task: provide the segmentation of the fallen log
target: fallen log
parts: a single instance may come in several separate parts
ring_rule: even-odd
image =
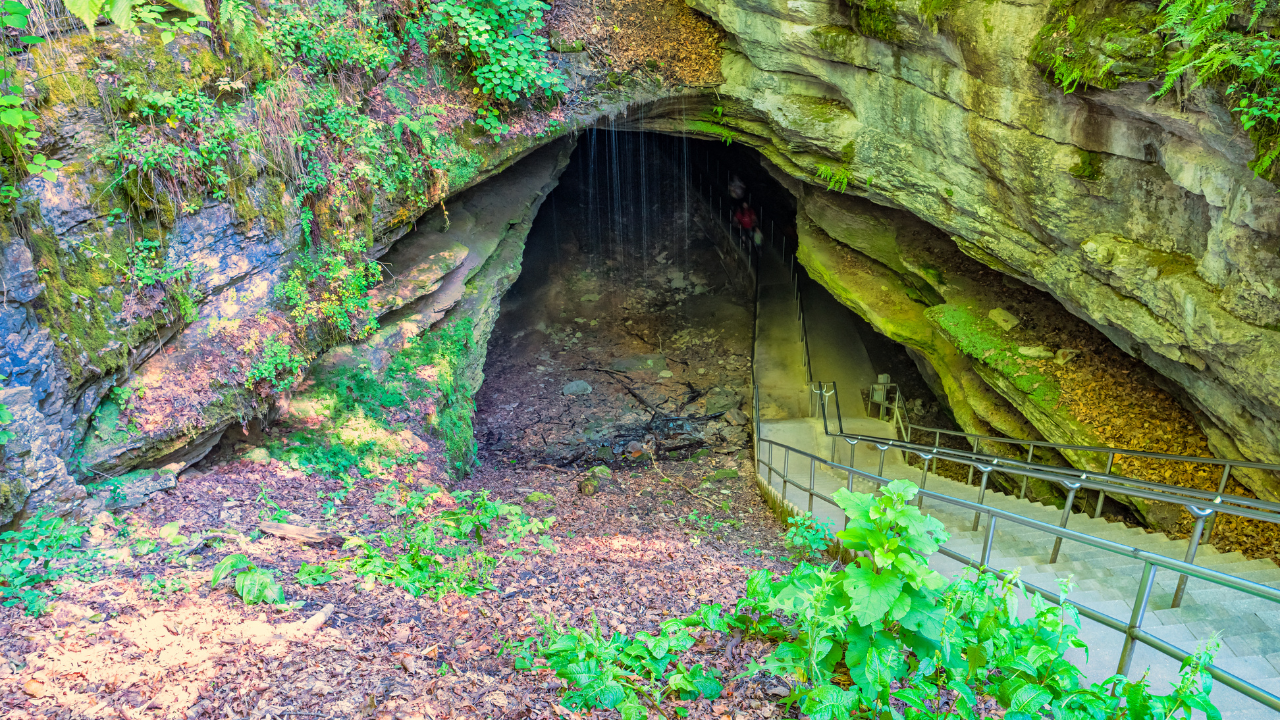
[[[339,535],[310,527],[265,521],[260,523],[259,529],[264,533],[305,543],[343,542],[343,538]]]

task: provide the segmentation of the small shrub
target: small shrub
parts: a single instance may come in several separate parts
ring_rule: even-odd
[[[362,254],[367,247],[363,239],[350,239],[339,243],[337,247],[327,248],[313,244],[312,235],[313,216],[309,208],[300,212],[305,248],[285,281],[275,289],[275,294],[291,307],[291,316],[301,329],[316,327],[325,338],[337,341],[362,338],[377,328],[376,318],[369,316],[367,293],[380,279],[381,273],[376,261],[364,260]]]
[[[369,5],[362,4],[353,12],[343,0],[321,0],[305,6],[281,5],[268,22],[268,31],[263,38],[264,45],[284,63],[299,63],[326,72],[337,72],[350,68],[368,72],[391,69],[400,59],[405,49],[404,45]]]
[[[244,555],[237,553],[226,557],[215,565],[210,582],[211,588],[216,588],[221,580],[235,573],[234,586],[235,591],[246,605],[251,605],[267,602],[274,604],[283,604],[285,600],[282,588],[272,571],[260,569]]]
[[[546,96],[566,92],[563,74],[551,66],[547,59],[548,40],[536,33],[544,27],[543,14],[551,7],[540,0],[444,0],[433,4],[430,15],[408,23],[407,33],[425,47],[436,45],[447,33],[475,62],[472,73],[479,86],[479,91],[505,101],[514,101],[536,93]]]
[[[42,513],[27,520],[19,530],[0,533],[0,597],[4,606],[9,607],[21,604],[29,615],[41,615],[49,602],[49,591],[40,587],[68,575],[78,574],[85,569],[85,564],[96,554],[92,551],[76,552],[89,528],[69,524],[65,518]]]
[[[295,577],[299,584],[306,586],[318,585],[326,583],[334,579],[334,576],[329,573],[327,568],[324,564],[314,565],[303,562]]]
[[[1196,653],[1184,662],[1180,681],[1167,696],[1152,695],[1146,678],[1133,682],[1118,674],[1099,684],[1082,685],[1082,672],[1063,657],[1068,649],[1086,647],[1078,636],[1079,619],[1072,605],[1052,606],[1039,596],[1023,593],[1014,573],[1004,579],[972,571],[950,582],[928,567],[928,556],[949,538],[938,520],[922,514],[911,502],[919,490],[902,479],[885,486],[881,498],[840,489],[833,497],[849,518],[846,529],[835,535],[857,558],[847,566],[816,567],[803,563],[776,581],[765,569],[748,577],[743,598],[728,613],[720,604],[704,605],[692,616],[662,624],[666,634],[691,626],[763,639],[776,645],[762,661],[753,661],[746,674],[767,673],[782,679],[793,690],[784,701],[812,719],[904,717],[913,720],[948,717],[977,720],[979,697],[995,699],[1006,718],[1186,718],[1198,712],[1220,717],[1207,698],[1213,684],[1206,670],[1214,650]],[[1020,619],[1019,603],[1030,600],[1031,617]]]
[[[306,357],[295,353],[291,345],[277,340],[275,335],[269,335],[265,339],[255,361],[246,373],[245,388],[252,389],[261,381],[265,381],[268,388],[275,393],[283,392],[291,386],[306,363]]]
[[[688,667],[678,659],[695,644],[695,640],[680,620],[666,621],[657,637],[643,631],[630,638],[616,632],[610,636],[604,636],[593,614],[591,628],[560,631],[551,620],[543,621],[542,635],[530,651],[546,660],[549,666],[568,686],[564,696],[564,705],[574,710],[587,711],[595,709],[617,710],[623,718],[649,718],[649,709],[658,709],[667,698],[690,700],[699,698],[718,699],[723,690],[718,670],[698,664]],[[516,662],[517,669],[532,670],[527,654]]]
[[[806,512],[801,516],[788,518],[788,523],[791,527],[785,532],[784,541],[788,549],[792,550],[792,559],[807,559],[821,557],[828,549],[833,538],[830,527],[830,523],[820,523],[813,517],[812,513]]]

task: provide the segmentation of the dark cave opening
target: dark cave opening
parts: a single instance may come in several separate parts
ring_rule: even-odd
[[[748,447],[755,306],[755,266],[764,247],[776,247],[793,259],[797,245],[795,197],[770,172],[755,149],[673,135],[603,130],[584,131],[560,182],[540,208],[526,241],[520,276],[504,297],[490,344],[484,383],[477,396],[477,437],[481,448],[559,465],[626,456],[628,445],[658,434],[658,447],[685,454],[704,446],[740,453]],[[831,302],[865,340],[876,374],[888,374],[933,412],[929,419],[952,426],[907,351],[835,301],[818,283],[805,279],[804,295]],[[734,218],[744,202],[756,216],[753,231],[744,232]]]

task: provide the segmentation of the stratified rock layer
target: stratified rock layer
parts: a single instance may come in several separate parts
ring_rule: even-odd
[[[1280,464],[1280,394],[1276,388],[1280,358],[1280,194],[1245,167],[1253,146],[1209,93],[1196,94],[1183,104],[1147,102],[1152,86],[1138,83],[1112,91],[1063,96],[1027,59],[1032,41],[1048,14],[1050,2],[958,4],[937,35],[918,24],[912,3],[900,3],[896,44],[858,35],[841,5],[760,0],[690,0],[732,34],[723,64],[722,113],[690,123],[691,129],[755,145],[787,174],[826,186],[834,176],[847,193],[906,210],[951,235],[965,254],[1043,290],[1174,382],[1197,410],[1217,455]],[[1272,476],[1239,477],[1262,497],[1280,500],[1280,483]]]

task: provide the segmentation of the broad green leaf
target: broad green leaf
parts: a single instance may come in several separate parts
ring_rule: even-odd
[[[97,18],[102,12],[102,4],[101,0],[63,0],[63,4],[70,13],[81,20],[87,27],[92,36],[95,31],[95,26]]]
[[[624,688],[615,680],[609,679],[594,689],[594,696],[597,702],[603,707],[611,709],[622,703],[626,699],[627,694]]]
[[[247,606],[267,602],[274,604],[283,603],[285,600],[282,587],[269,572],[255,568],[237,576],[235,580],[235,589]]]
[[[619,712],[623,720],[646,720],[647,716],[647,711],[643,704],[633,695],[626,698],[614,708]]]
[[[975,717],[976,698],[972,689],[966,684],[958,680],[952,680],[946,686],[957,693],[955,700],[955,711],[963,718],[967,720],[971,720]]]
[[[861,696],[854,690],[844,690],[832,685],[824,685],[814,689],[805,697],[801,710],[813,720],[833,720],[847,718],[861,705]]]
[[[1024,712],[1034,715],[1038,715],[1040,709],[1052,699],[1052,695],[1048,690],[1031,683],[1027,683],[1016,690],[1010,698],[1009,709],[1016,712]]]
[[[854,616],[859,624],[866,625],[883,618],[894,605],[902,590],[903,578],[896,573],[888,572],[877,574],[872,569],[860,567],[856,568],[846,568],[846,577],[844,588],[849,597]]]
[[[172,544],[176,544],[185,541],[184,537],[178,534],[181,527],[181,522],[176,521],[167,524],[160,528],[158,534],[161,539]]]
[[[203,0],[164,0],[169,4],[177,8],[185,11],[205,21],[209,20],[204,4]]]
[[[699,663],[689,670],[687,675],[694,690],[702,696],[710,700],[718,699],[723,689],[722,685],[714,675],[715,670],[709,671]]]
[[[987,659],[987,654],[982,645],[974,644],[965,648],[965,656],[968,662],[969,670],[968,678],[972,679],[978,676],[979,672],[986,667]]]
[[[212,587],[216,587],[220,580],[227,576],[232,572],[238,569],[245,568],[257,568],[244,554],[237,553],[226,557],[215,565],[210,582]]]

